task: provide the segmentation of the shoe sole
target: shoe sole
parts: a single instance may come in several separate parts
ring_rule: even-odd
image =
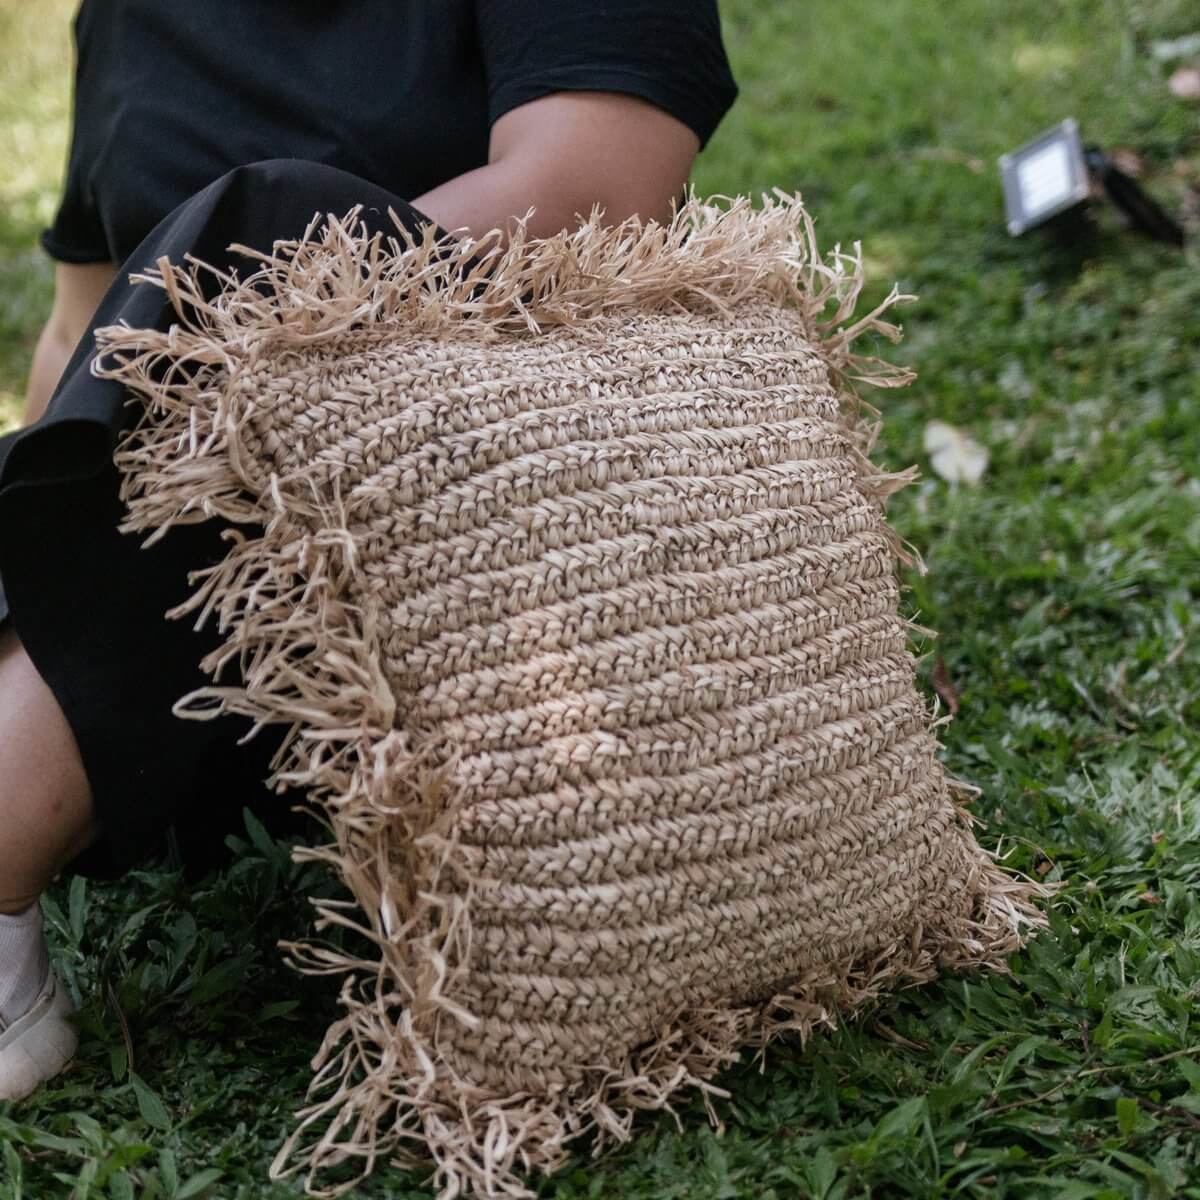
[[[46,985],[29,1012],[0,1033],[0,1100],[21,1100],[60,1072],[73,1057],[77,1043],[77,1034],[69,1019],[73,1009],[70,999],[51,971]]]

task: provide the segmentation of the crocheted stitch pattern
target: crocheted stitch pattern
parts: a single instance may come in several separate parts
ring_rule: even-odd
[[[874,431],[848,380],[898,385],[906,375],[849,353],[863,330],[893,332],[878,313],[847,325],[861,279],[842,256],[821,260],[799,202],[785,198],[759,210],[690,205],[669,228],[632,225],[498,247],[367,240],[348,216],[276,249],[246,282],[163,265],[147,279],[164,288],[181,319],[171,334],[106,330],[104,365],[147,401],[149,417],[121,451],[132,529],[221,516],[237,530],[227,560],[204,574],[188,609],[221,621],[228,641],[206,664],[218,681],[180,706],[186,715],[233,711],[291,727],[275,778],[308,791],[332,830],[329,845],[306,851],[341,873],[354,902],[321,904],[318,924],[352,926],[379,951],[372,962],[314,939],[289,949],[303,970],[344,974],[344,1015],[325,1037],[309,1106],[276,1165],[302,1160],[319,1191],[322,1168],[415,1146],[432,1154],[443,1194],[527,1195],[520,1170],[558,1166],[567,1140],[591,1128],[620,1139],[638,1107],[661,1107],[685,1084],[716,1092],[709,1079],[744,1046],[829,1023],[891,983],[928,978],[943,966],[998,965],[1033,920],[1032,887],[1005,875],[977,845],[946,784],[900,609],[895,565],[904,552],[883,518],[883,499],[910,476],[880,474],[865,457]]]

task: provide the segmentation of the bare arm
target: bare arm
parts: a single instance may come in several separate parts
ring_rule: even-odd
[[[574,226],[577,213],[586,216],[596,204],[604,209],[607,221],[614,224],[633,214],[665,219],[686,181],[700,142],[689,127],[650,103],[628,95],[600,92],[561,92],[525,104],[504,115],[493,125],[488,164],[451,180],[415,199],[412,203],[446,230],[466,229],[478,236],[536,209],[530,228],[535,235],[546,236]],[[40,417],[75,345],[116,272],[115,264],[58,265],[54,311],[38,344],[26,402],[26,424]]]
[[[117,273],[117,265],[112,263],[71,264],[58,262],[55,269],[55,296],[52,311],[36,345],[26,396],[24,422],[27,426],[40,418],[79,340],[87,330],[95,310]]]
[[[538,236],[548,236],[575,225],[577,214],[586,216],[596,204],[604,210],[606,223],[615,224],[632,215],[665,219],[685,183],[699,146],[699,139],[686,125],[650,103],[628,95],[600,92],[559,92],[523,105],[502,116],[492,128],[488,164],[451,180],[413,200],[414,206],[449,231],[467,229],[477,237],[535,209],[529,230]]]

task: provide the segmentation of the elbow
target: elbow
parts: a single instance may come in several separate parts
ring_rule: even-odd
[[[494,124],[490,149],[491,165],[507,173],[506,190],[525,193],[537,211],[535,232],[544,235],[570,228],[599,209],[607,226],[631,219],[669,221],[700,147],[697,135],[686,125],[645,100],[620,93],[555,93],[512,110]]]

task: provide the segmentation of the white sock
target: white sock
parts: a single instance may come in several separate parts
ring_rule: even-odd
[[[28,1012],[45,984],[49,968],[48,954],[44,937],[40,905],[36,902],[20,914],[0,914],[0,1028],[13,1023]]]

